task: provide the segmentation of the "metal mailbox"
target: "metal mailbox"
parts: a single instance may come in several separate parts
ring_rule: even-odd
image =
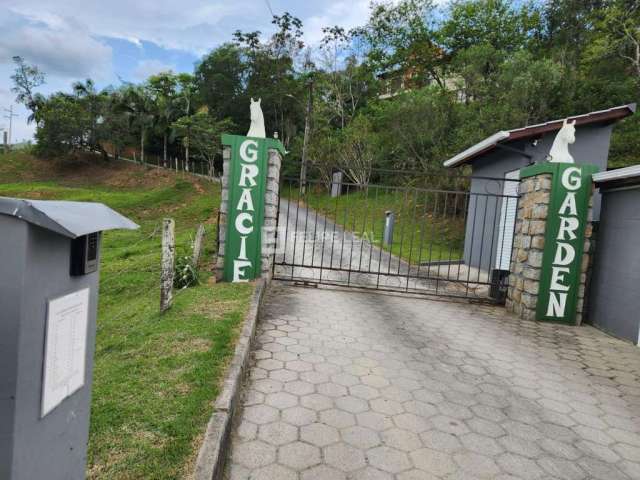
[[[95,343],[100,251],[100,231],[112,229],[136,229],[137,225],[104,205],[96,203],[28,200],[0,197],[0,480],[67,480],[84,478],[88,437],[93,358]]]

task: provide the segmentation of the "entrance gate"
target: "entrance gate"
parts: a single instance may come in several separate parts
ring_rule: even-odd
[[[501,259],[511,253],[513,236],[503,234],[508,230],[513,231],[515,217],[505,216],[504,211],[516,211],[518,199],[517,189],[504,188],[505,182],[515,181],[507,178],[457,177],[456,187],[429,188],[406,186],[370,184],[366,186],[345,182],[338,185],[320,181],[307,181],[303,189],[297,179],[286,178],[281,182],[273,275],[275,279],[313,285],[320,284],[397,292],[468,298],[493,302],[502,302],[506,293],[506,272],[495,268],[501,266]]]

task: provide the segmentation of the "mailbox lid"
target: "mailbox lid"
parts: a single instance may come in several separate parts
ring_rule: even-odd
[[[69,238],[75,238],[92,233],[102,231],[114,229],[135,229],[140,228],[137,224],[101,203],[64,201],[51,201],[22,199],[7,197],[0,197],[0,214],[12,216],[27,222],[52,231]]]

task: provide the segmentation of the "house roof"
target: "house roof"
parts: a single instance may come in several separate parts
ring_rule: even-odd
[[[101,203],[83,202],[30,200],[5,197],[0,197],[0,215],[13,216],[27,222],[57,233],[66,237],[74,238],[100,231],[114,229],[138,229],[138,225]]]
[[[559,119],[547,122],[506,131],[500,131],[496,133],[449,159],[444,162],[444,167],[455,167],[472,161],[477,157],[487,153],[495,149],[498,144],[519,140],[538,137],[545,133],[557,131],[560,129],[565,119]],[[616,121],[633,114],[636,109],[636,104],[632,103],[625,105],[619,106],[604,110],[596,111],[581,115],[568,117],[569,120],[575,120],[576,126],[601,123],[607,123]]]
[[[640,165],[633,165],[633,166],[597,173],[592,176],[593,180],[597,187],[606,188],[613,188],[621,186],[635,185],[640,184]]]

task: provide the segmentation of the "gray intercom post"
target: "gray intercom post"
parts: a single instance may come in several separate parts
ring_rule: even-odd
[[[85,472],[99,280],[99,247],[101,231],[118,228],[135,229],[137,225],[102,204],[73,202],[24,200],[0,197],[0,480],[72,480],[84,478]]]

